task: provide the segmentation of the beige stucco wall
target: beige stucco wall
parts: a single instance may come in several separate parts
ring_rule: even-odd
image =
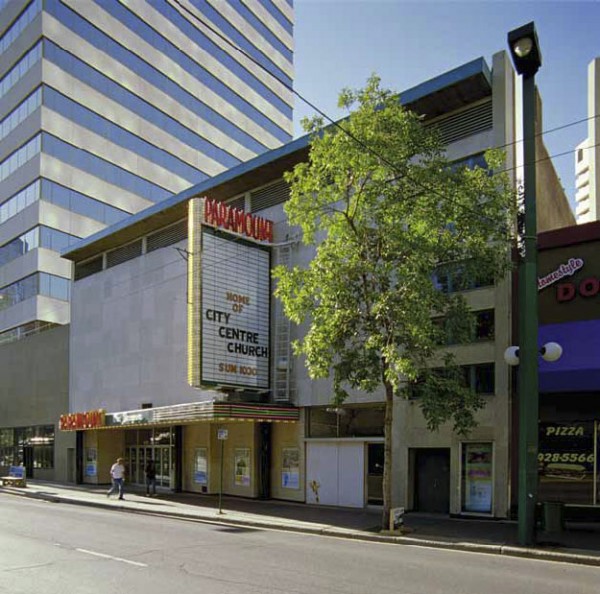
[[[218,477],[219,467],[211,463],[214,455],[211,439],[211,423],[199,423],[185,426],[183,430],[183,462],[182,467],[183,471],[182,484],[182,490],[187,491],[201,493],[218,492]],[[203,491],[203,485],[194,482],[195,462],[195,452],[196,448],[207,448],[207,458],[209,463],[207,471],[208,473],[208,484]]]
[[[217,434],[218,429],[225,429],[229,432],[227,439],[223,441],[223,494],[247,497],[258,497],[257,436],[257,425],[250,422],[244,423],[236,423],[202,424],[186,426],[184,431],[183,480],[183,489],[187,491],[202,492],[201,485],[194,484],[193,479],[195,448],[207,447],[208,463],[208,493],[219,493],[221,459],[221,443],[218,439]],[[250,484],[246,486],[235,484],[234,466],[236,449],[249,449],[250,459]]]
[[[305,502],[305,453],[303,437],[304,433],[304,421],[300,423],[274,423],[272,431],[271,489],[271,498],[278,499]],[[289,488],[284,488],[282,484],[282,476],[283,450],[287,448],[298,448],[299,452],[299,484],[297,489]]]
[[[128,463],[126,455],[125,440],[125,430],[104,430],[102,431],[85,431],[83,441],[83,463],[84,467],[83,472],[83,482],[87,484],[110,484],[111,480],[110,473],[110,468],[119,456],[125,460],[126,469],[128,470]],[[97,475],[94,477],[85,475],[86,453],[88,448],[95,448],[97,451]],[[128,483],[128,477],[126,473],[125,479]]]

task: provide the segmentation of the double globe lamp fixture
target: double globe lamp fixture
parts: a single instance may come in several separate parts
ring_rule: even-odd
[[[548,342],[539,349],[539,353],[544,360],[548,362],[556,362],[562,355],[563,350],[560,344],[553,342]],[[517,366],[519,363],[519,347],[515,346],[510,346],[505,350],[504,359],[507,364],[511,366]]]

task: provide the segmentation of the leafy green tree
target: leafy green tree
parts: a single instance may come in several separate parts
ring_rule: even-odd
[[[415,392],[429,428],[436,431],[442,423],[452,421],[455,431],[465,434],[475,425],[475,412],[483,406],[481,398],[464,383],[464,377],[450,355],[439,350],[448,330],[455,342],[468,339],[473,320],[461,293],[440,290],[440,282],[451,280],[456,289],[465,288],[485,279],[502,279],[510,265],[510,222],[514,214],[514,196],[506,175],[490,173],[502,167],[502,154],[486,154],[488,168],[465,168],[448,162],[438,135],[430,128],[424,127],[419,117],[401,106],[395,93],[381,88],[378,77],[372,76],[363,90],[341,92],[338,105],[349,110],[349,117],[325,129],[320,119],[304,120],[305,129],[312,134],[309,158],[285,176],[291,187],[291,197],[285,207],[290,224],[301,227],[303,243],[315,246],[315,256],[307,268],[275,268],[274,275],[278,282],[276,296],[281,299],[286,315],[297,324],[308,322],[308,331],[294,344],[295,354],[304,356],[311,379],[332,377],[335,405],[345,402],[350,390],[382,392],[385,403],[384,437],[385,441],[383,527],[387,526],[391,501],[393,397]],[[437,358],[437,370],[430,369]]]

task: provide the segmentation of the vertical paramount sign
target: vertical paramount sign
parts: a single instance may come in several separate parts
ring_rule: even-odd
[[[206,198],[193,198],[189,203],[188,330],[188,382],[195,387],[207,387],[236,388],[261,391],[269,389],[270,363],[270,249],[258,242],[271,242],[273,237],[273,222]]]

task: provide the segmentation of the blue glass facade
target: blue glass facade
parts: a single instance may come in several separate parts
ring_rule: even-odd
[[[76,242],[80,238],[61,231],[44,226],[37,226],[0,247],[0,267],[36,248],[45,248],[59,253]]]
[[[65,2],[33,0],[16,5],[0,0],[0,117],[0,238],[0,268],[10,263],[11,277],[0,275],[9,294],[28,295],[33,282],[41,294],[63,295],[46,276],[29,277],[30,270],[19,271],[19,257],[38,246],[58,253],[75,237],[83,237],[251,159],[290,141],[292,130],[292,94],[287,86],[293,83],[293,12],[263,0],[252,11],[238,0],[191,3],[190,10],[235,45],[230,45],[191,15],[162,0],[128,4],[117,0],[97,2]],[[6,327],[0,314],[0,333],[36,322],[55,323],[55,316],[48,312],[48,318],[13,320]],[[283,85],[242,56],[239,47],[283,81]],[[63,260],[47,270],[65,269]],[[3,298],[3,309],[15,299]],[[47,208],[49,202],[62,210]]]

